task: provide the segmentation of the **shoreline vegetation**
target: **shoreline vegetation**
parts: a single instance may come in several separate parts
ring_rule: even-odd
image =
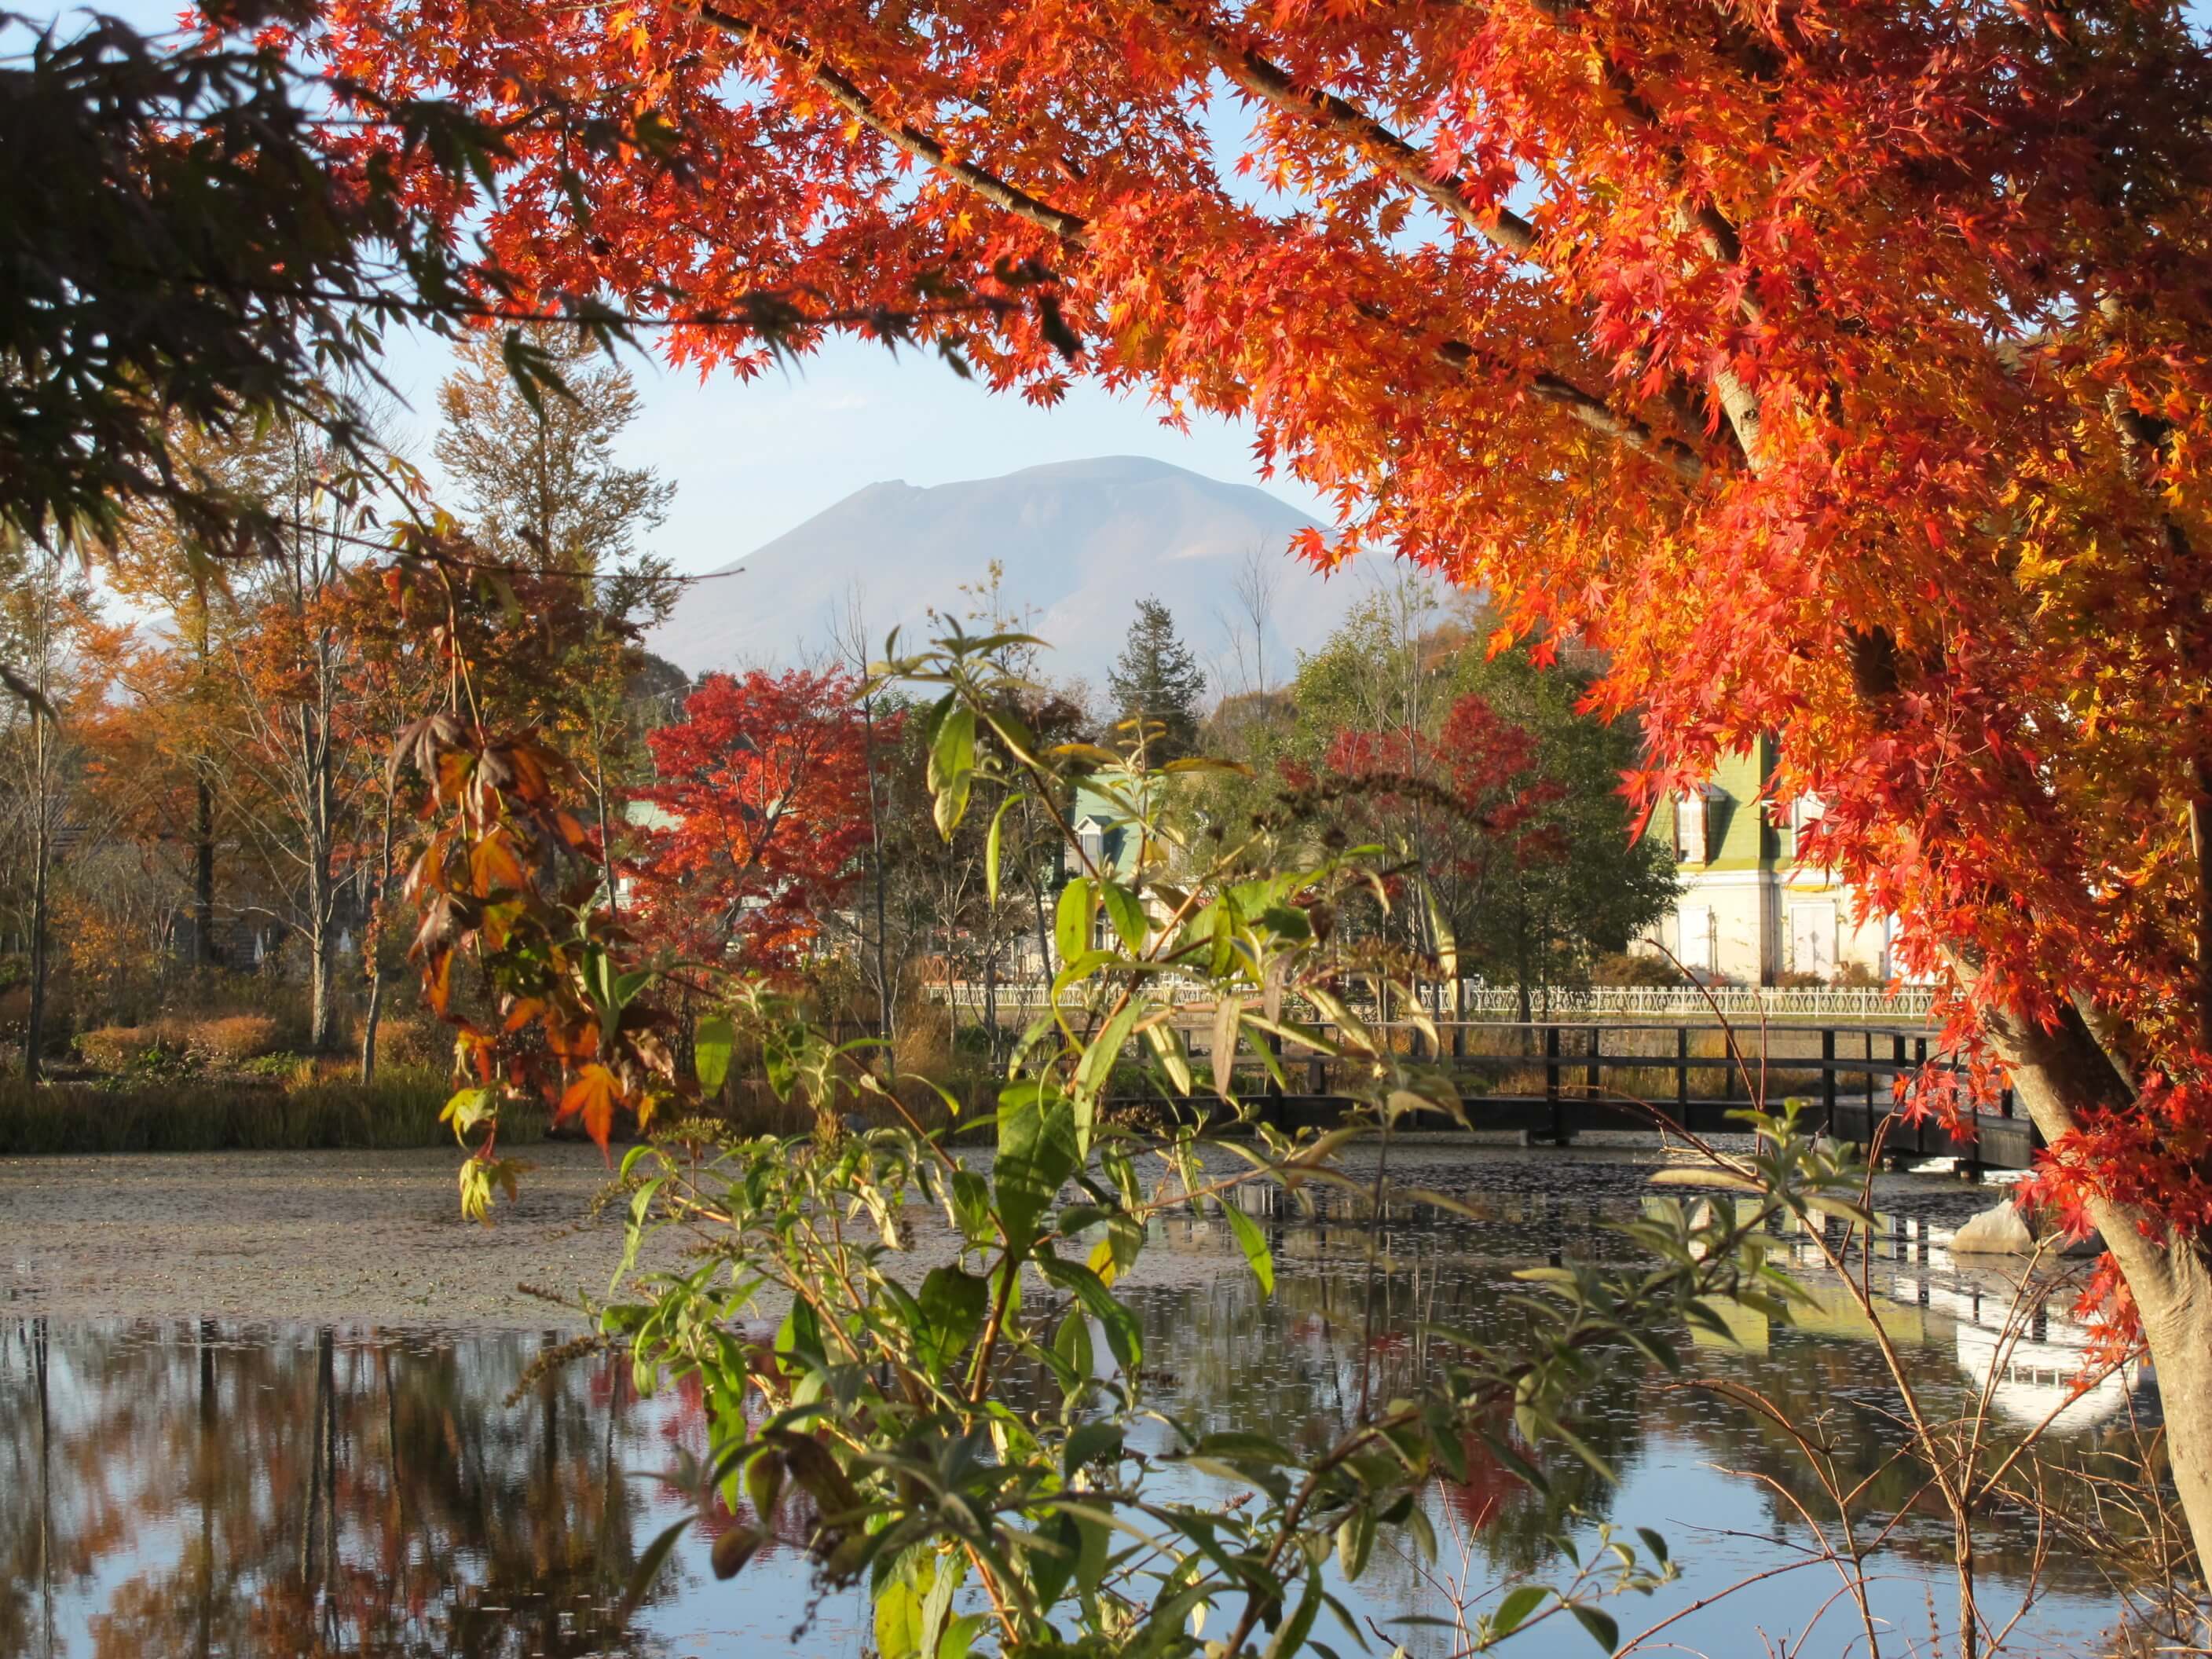
[[[387,1070],[370,1083],[348,1078],[188,1077],[26,1084],[16,1079],[0,1082],[0,1156],[267,1151],[397,1150],[451,1146],[451,1131],[439,1119],[449,1091],[440,1076],[426,1067]],[[503,1121],[502,1135],[513,1144],[532,1145],[544,1137],[544,1120],[525,1112]]]

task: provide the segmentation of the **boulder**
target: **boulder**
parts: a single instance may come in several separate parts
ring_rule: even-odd
[[[1948,1243],[1952,1255],[2033,1255],[2035,1249],[2035,1238],[2024,1216],[2008,1200],[1977,1214],[1960,1226]]]

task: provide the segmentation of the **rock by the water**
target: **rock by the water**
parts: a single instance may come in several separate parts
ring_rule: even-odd
[[[2026,1219],[2014,1205],[2007,1200],[1974,1216],[1960,1227],[1948,1243],[1953,1255],[2032,1255],[2035,1249],[2035,1239]]]

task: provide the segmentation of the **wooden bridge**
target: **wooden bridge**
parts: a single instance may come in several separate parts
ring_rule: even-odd
[[[1772,1110],[1791,1097],[1805,1103],[1809,1119],[1837,1138],[1869,1146],[1884,1121],[1894,1116],[1884,1142],[1886,1153],[1905,1160],[1954,1156],[1965,1168],[2027,1168],[2040,1140],[2007,1091],[1963,1116],[1957,1133],[1930,1120],[1907,1121],[1897,1106],[1897,1083],[1929,1067],[1963,1073],[1954,1057],[1934,1052],[1929,1030],[1858,1025],[1750,1029],[1706,1024],[1549,1023],[1529,1024],[1483,1023],[1438,1026],[1443,1054],[1424,1054],[1425,1039],[1410,1026],[1393,1027],[1395,1039],[1408,1054],[1444,1064],[1458,1079],[1474,1129],[1516,1133],[1528,1141],[1568,1145],[1580,1133],[1659,1130],[1661,1118],[1698,1134],[1741,1133],[1729,1115],[1759,1098]],[[1324,1055],[1274,1042],[1286,1086],[1248,1061],[1239,1067],[1238,1090],[1273,1122],[1288,1129],[1339,1120],[1350,1101],[1331,1085],[1332,1063]],[[1731,1029],[1742,1064],[1726,1053]],[[1194,1067],[1205,1076],[1210,1060],[1194,1054]]]

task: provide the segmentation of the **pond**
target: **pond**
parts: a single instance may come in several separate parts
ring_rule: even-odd
[[[586,1656],[862,1655],[869,1612],[857,1590],[817,1591],[797,1549],[774,1543],[733,1583],[717,1583],[706,1564],[711,1536],[734,1518],[686,1490],[707,1436],[699,1400],[679,1388],[640,1400],[617,1364],[592,1357],[510,1395],[534,1354],[574,1333],[22,1318],[0,1323],[0,1656],[224,1655]],[[1279,1261],[1276,1297],[1262,1299],[1221,1224],[1193,1218],[1162,1224],[1132,1301],[1141,1313],[1158,1404],[1195,1428],[1253,1427],[1305,1448],[1323,1444],[1370,1392],[1430,1360],[1423,1325],[1495,1322],[1518,1266],[1626,1253],[1608,1227],[1650,1200],[1648,1158],[1453,1151],[1425,1153],[1418,1180],[1457,1189],[1486,1218],[1267,1215]],[[1522,1485],[1476,1439],[1467,1481],[1431,1492],[1438,1560],[1382,1559],[1352,1600],[1376,1653],[1453,1654],[1459,1638],[1425,1620],[1455,1620],[1522,1574],[1562,1576],[1558,1537],[1587,1547],[1601,1520],[1662,1533],[1682,1571],[1680,1582],[1610,1604],[1626,1638],[1673,1618],[1638,1650],[1750,1653],[1799,1641],[1808,1656],[1862,1650],[1861,1627],[1808,1522],[1832,1521],[1801,1456],[1742,1406],[1620,1364],[1599,1382],[1589,1437],[1621,1476],[1613,1486],[1558,1462],[1547,1496]],[[1893,1176],[1877,1189],[1886,1223],[1872,1277],[1887,1328],[1937,1412],[1967,1411],[1986,1389],[1994,1435],[2015,1435],[2053,1413],[2051,1455],[2097,1455],[2155,1422],[2154,1383],[2132,1369],[2069,1401],[2086,1334],[2067,1319],[2064,1287],[2028,1299],[2017,1345],[2002,1339],[2014,1295],[2002,1276],[1953,1264],[1929,1236],[1990,1201],[1989,1193]],[[1755,1389],[1831,1445],[1838,1468],[1869,1483],[1862,1536],[1895,1521],[1871,1575],[1886,1650],[1924,1650],[1952,1625],[1948,1527],[1920,1505],[1887,1411],[1891,1393],[1865,1323],[1800,1241],[1781,1237],[1819,1304],[1790,1328],[1743,1316],[1729,1344],[1705,1337],[1688,1349],[1692,1370]],[[2118,1589],[2093,1551],[2039,1547],[2027,1516],[1995,1514],[1979,1538],[1986,1609],[2001,1626],[2027,1601],[2011,1646],[2024,1654],[2091,1650],[2116,1613]],[[645,1543],[686,1513],[701,1518],[633,1618],[617,1620],[623,1591]],[[1507,1644],[1507,1653],[1590,1655],[1596,1645],[1559,1618]]]

